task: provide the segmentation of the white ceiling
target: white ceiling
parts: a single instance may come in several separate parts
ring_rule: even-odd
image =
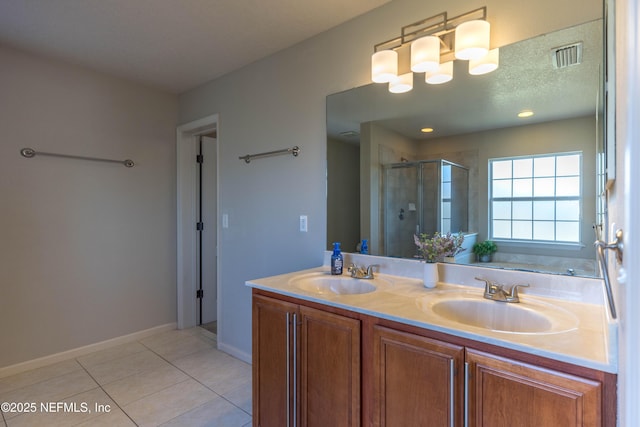
[[[67,61],[126,78],[146,83],[174,93],[180,93],[279,51],[327,30],[386,3],[391,0],[124,0],[0,0],[0,44]]]

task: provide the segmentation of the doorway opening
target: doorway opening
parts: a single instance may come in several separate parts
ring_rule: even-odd
[[[219,245],[218,232],[218,148],[217,133],[218,115],[213,115],[177,127],[177,316],[178,329],[202,326],[218,335],[222,327],[222,322],[218,317],[220,303],[218,256]]]
[[[196,167],[198,176],[196,184],[197,198],[197,221],[196,226],[198,246],[197,253],[198,275],[198,288],[196,292],[198,317],[197,321],[198,325],[217,335],[217,255],[216,251],[217,233],[216,221],[217,213],[217,173],[216,161],[217,149],[217,136],[215,131],[198,136],[198,154],[196,158]]]

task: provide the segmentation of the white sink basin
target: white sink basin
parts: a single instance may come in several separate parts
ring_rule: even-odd
[[[484,299],[481,293],[475,293],[455,291],[453,292],[444,292],[431,296],[423,297],[417,300],[418,305],[423,311],[432,313],[442,319],[464,325],[496,332],[524,334],[545,334],[565,332],[577,328],[578,320],[573,314],[557,306],[539,301],[532,301],[531,298],[521,299],[521,303],[507,303]]]
[[[379,287],[387,285],[388,281],[379,277],[372,279],[357,279],[353,278],[348,275],[331,275],[326,272],[316,272],[305,274],[291,279],[289,283],[304,291],[320,295],[327,294],[345,295],[356,294],[363,294],[376,291]]]

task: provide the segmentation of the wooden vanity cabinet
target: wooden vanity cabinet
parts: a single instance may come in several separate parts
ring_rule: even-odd
[[[360,320],[260,295],[253,296],[253,425],[257,427],[290,427],[360,426],[360,378],[361,366]]]
[[[468,367],[467,385],[468,389],[468,426],[515,427],[538,427],[542,426],[575,427],[596,427],[612,425],[604,423],[602,415],[603,387],[601,382],[542,368],[510,359],[469,349],[466,350],[466,360]]]
[[[380,326],[374,326],[373,367],[374,374],[373,393],[373,425],[377,427],[391,427],[395,426],[410,427],[414,426],[447,427],[461,424],[463,397],[464,347]]]
[[[415,426],[442,427],[610,427],[616,425],[616,375],[552,360],[480,342],[318,304],[270,294],[254,290],[253,315],[253,427],[320,426],[343,427],[410,427]]]
[[[536,427],[607,427],[615,425],[615,386],[615,376],[579,367],[585,377],[500,356],[498,352],[490,353],[405,331],[401,324],[398,329],[375,325],[374,329],[373,366],[374,377],[373,392],[373,427],[404,426]]]

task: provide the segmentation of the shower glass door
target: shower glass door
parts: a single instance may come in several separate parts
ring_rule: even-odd
[[[416,253],[413,236],[419,226],[420,219],[418,213],[420,208],[419,204],[418,179],[419,168],[413,163],[401,163],[387,166],[383,177],[384,195],[383,199],[384,210],[383,214],[384,222],[384,241],[385,255],[392,257],[412,258]]]

